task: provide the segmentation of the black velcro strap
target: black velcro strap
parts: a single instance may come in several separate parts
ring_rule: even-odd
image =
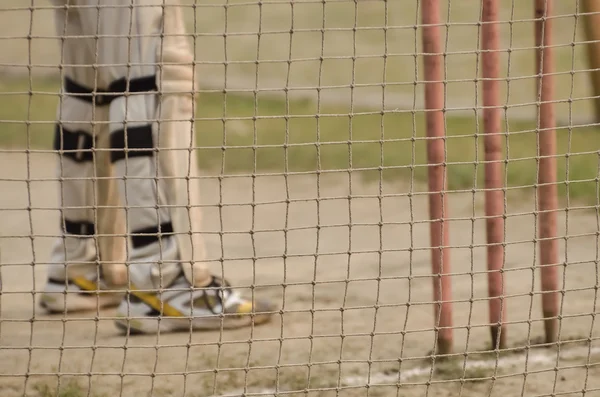
[[[126,78],[122,78],[111,83],[107,90],[96,90],[82,85],[69,78],[65,78],[64,83],[64,88],[65,92],[76,96],[80,99],[90,103],[94,103],[99,106],[109,105],[115,99],[128,93],[148,93],[157,91],[156,76],[153,75],[129,80],[129,85]]]
[[[173,234],[173,225],[169,222],[161,224],[159,228],[155,226],[139,230],[132,233],[131,238],[132,244],[134,248],[141,248],[156,242],[159,240],[159,236],[164,238],[169,236]]]
[[[63,126],[57,124],[55,130],[54,149],[58,151],[62,149],[64,156],[69,158],[76,162],[84,162],[93,161],[93,154],[92,150],[94,146],[94,137],[91,135],[83,131],[72,131],[67,129]]]
[[[65,220],[65,227],[64,229],[67,234],[83,236],[93,236],[95,233],[95,227],[93,223],[85,222],[77,222]]]
[[[114,94],[123,95],[126,93],[148,93],[157,91],[158,89],[156,82],[156,76],[153,75],[144,77],[136,78],[129,80],[129,88],[127,85],[127,78],[122,78],[111,83],[107,92]]]
[[[153,156],[154,148],[152,134],[152,125],[143,125],[145,126],[129,127],[113,132],[110,137],[111,157],[111,161],[114,162],[128,158],[136,157]]]

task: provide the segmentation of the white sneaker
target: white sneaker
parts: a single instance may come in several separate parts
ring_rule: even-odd
[[[126,333],[134,334],[198,330],[217,330],[223,328],[236,328],[265,323],[270,320],[275,310],[271,304],[266,302],[252,302],[241,297],[227,282],[215,277],[207,287],[199,289],[192,287],[182,274],[174,283],[160,293],[142,292],[132,286],[117,309],[117,315],[116,326]]]
[[[121,301],[124,295],[122,292],[108,291],[108,287],[102,279],[97,281],[95,275],[91,277],[76,277],[65,281],[51,278],[47,281],[46,285],[40,299],[40,306],[52,313],[56,313],[90,311],[117,306]]]

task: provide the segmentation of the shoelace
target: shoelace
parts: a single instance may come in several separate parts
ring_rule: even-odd
[[[221,307],[221,312],[224,312],[225,307],[224,303],[225,299],[225,293],[228,293],[229,296],[233,294],[231,286],[227,281],[216,276],[212,276],[211,282],[204,288],[213,288],[217,289],[215,296],[216,296],[218,303]],[[207,308],[214,314],[219,314],[215,309],[215,305],[211,304],[210,299],[209,301],[207,291],[203,291],[202,296],[204,302]]]

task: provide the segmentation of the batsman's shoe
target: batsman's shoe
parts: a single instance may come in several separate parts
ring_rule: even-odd
[[[46,309],[48,312],[53,313],[92,311],[105,308],[118,306],[123,298],[124,294],[113,290],[109,291],[105,282],[102,279],[96,280],[95,275],[91,277],[77,277],[67,280],[49,279],[40,298],[40,306]]]
[[[118,328],[126,333],[135,334],[141,334],[197,330],[217,330],[223,328],[229,329],[265,323],[270,320],[275,310],[274,306],[267,302],[255,302],[242,298],[238,292],[234,291],[228,283],[220,278],[214,277],[209,285],[201,289],[193,288],[182,274],[172,285],[157,294],[140,291],[133,286],[118,307],[116,324]]]

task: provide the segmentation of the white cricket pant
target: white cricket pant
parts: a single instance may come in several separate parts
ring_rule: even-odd
[[[198,286],[208,283],[208,269],[202,261],[204,252],[198,229],[200,221],[195,153],[189,149],[193,144],[193,58],[185,36],[170,36],[162,40],[160,34],[184,33],[180,7],[163,7],[164,0],[52,0],[61,7],[56,10],[56,26],[58,35],[65,38],[61,49],[64,80],[57,119],[55,149],[60,150],[59,175],[62,179],[60,194],[63,235],[53,247],[49,277],[60,280],[102,272],[109,281],[111,269],[128,270],[128,279],[139,288],[148,289],[165,287],[184,271],[190,282]],[[163,62],[169,62],[172,66],[158,67]],[[175,4],[174,0],[166,0],[167,5]]]

